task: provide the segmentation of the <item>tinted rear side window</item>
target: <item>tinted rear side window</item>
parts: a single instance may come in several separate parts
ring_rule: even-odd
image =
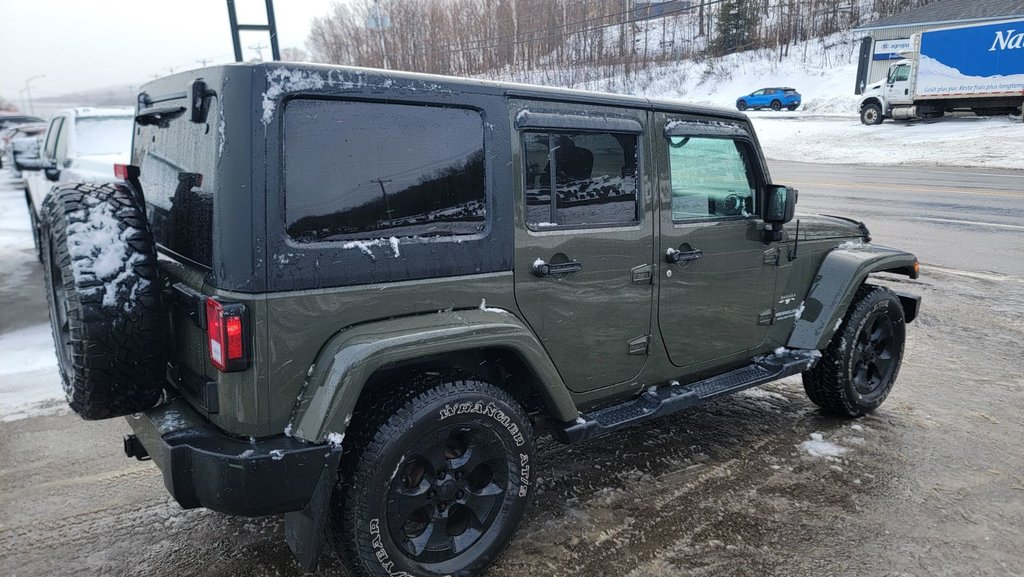
[[[523,135],[526,172],[525,200],[527,225],[534,230],[543,230],[559,226],[615,226],[636,224],[639,219],[637,187],[637,138],[636,134],[548,132],[539,133],[531,132]],[[555,195],[551,194],[552,182],[555,187]]]
[[[475,110],[429,106],[300,99],[288,103],[284,118],[285,209],[288,235],[298,242],[341,241],[398,237],[428,237],[478,234],[484,230],[486,216],[483,119]]]

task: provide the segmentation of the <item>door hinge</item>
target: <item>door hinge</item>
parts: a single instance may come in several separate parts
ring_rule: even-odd
[[[653,267],[648,264],[635,267],[631,270],[631,281],[635,284],[650,284],[652,281],[652,273]]]
[[[651,338],[649,334],[629,340],[628,345],[628,355],[647,355]]]
[[[758,316],[758,325],[761,326],[769,325],[773,324],[773,321],[775,316],[774,309],[769,309],[760,312]]]

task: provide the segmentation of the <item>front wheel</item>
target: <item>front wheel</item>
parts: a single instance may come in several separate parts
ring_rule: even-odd
[[[748,108],[748,104],[744,101],[739,101],[737,104],[737,109],[742,112],[742,111],[746,111]]]
[[[899,371],[903,355],[905,336],[905,321],[903,309],[898,297],[887,288],[865,284],[858,291],[845,317],[819,362],[812,370],[803,373],[804,389],[811,401],[829,413],[846,417],[858,417],[875,410],[886,398],[891,390]]]
[[[354,415],[352,448],[343,459],[342,472],[343,483],[337,488],[331,505],[336,548],[350,561],[355,574],[363,577],[477,575],[493,563],[514,535],[527,505],[535,457],[531,423],[520,405],[506,392],[483,381],[431,378],[397,390],[415,391],[400,397],[383,394]]]
[[[872,103],[864,106],[861,111],[860,117],[863,124],[868,125],[877,125],[881,124],[884,118],[883,116],[881,107],[877,104]]]

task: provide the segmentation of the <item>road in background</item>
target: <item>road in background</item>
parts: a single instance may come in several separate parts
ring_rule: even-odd
[[[1017,276],[1024,282],[1024,171],[911,166],[889,167],[817,164],[769,161],[770,172],[777,183],[792,186],[800,190],[797,212],[840,215],[865,221],[876,242],[914,252],[924,264],[972,273],[992,273]]]
[[[798,378],[773,383],[679,414],[572,447],[540,439],[534,497],[520,532],[487,577],[673,577],[688,576],[891,577],[1024,575],[1024,465],[1019,444],[1024,436],[1024,343],[1023,174],[1012,172],[911,167],[881,168],[770,162],[775,181],[801,188],[799,210],[864,218],[878,243],[914,250],[927,265],[920,280],[892,276],[879,281],[924,296],[922,315],[910,328],[901,375],[890,397],[878,412],[854,422],[826,417],[805,398]],[[90,423],[64,412],[0,423],[0,576],[301,576],[285,543],[282,518],[233,518],[205,510],[183,511],[166,493],[159,471],[152,464],[123,458],[120,438],[128,429],[122,418]],[[8,327],[39,327],[47,323],[39,271],[26,238],[0,261],[0,338],[12,334]],[[808,450],[813,433],[832,446],[836,457],[813,456]],[[28,229],[0,213],[0,240]],[[348,575],[339,561],[328,555],[319,574],[328,577]]]

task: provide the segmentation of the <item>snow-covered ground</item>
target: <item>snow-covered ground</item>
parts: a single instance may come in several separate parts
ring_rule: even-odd
[[[9,421],[27,417],[64,411],[67,407],[57,370],[50,325],[41,323],[11,330],[0,325],[0,421]],[[6,170],[0,173],[0,295],[12,295],[24,291],[30,275],[38,265],[35,259],[24,195],[23,191]],[[0,302],[0,306],[17,306],[9,302]]]

